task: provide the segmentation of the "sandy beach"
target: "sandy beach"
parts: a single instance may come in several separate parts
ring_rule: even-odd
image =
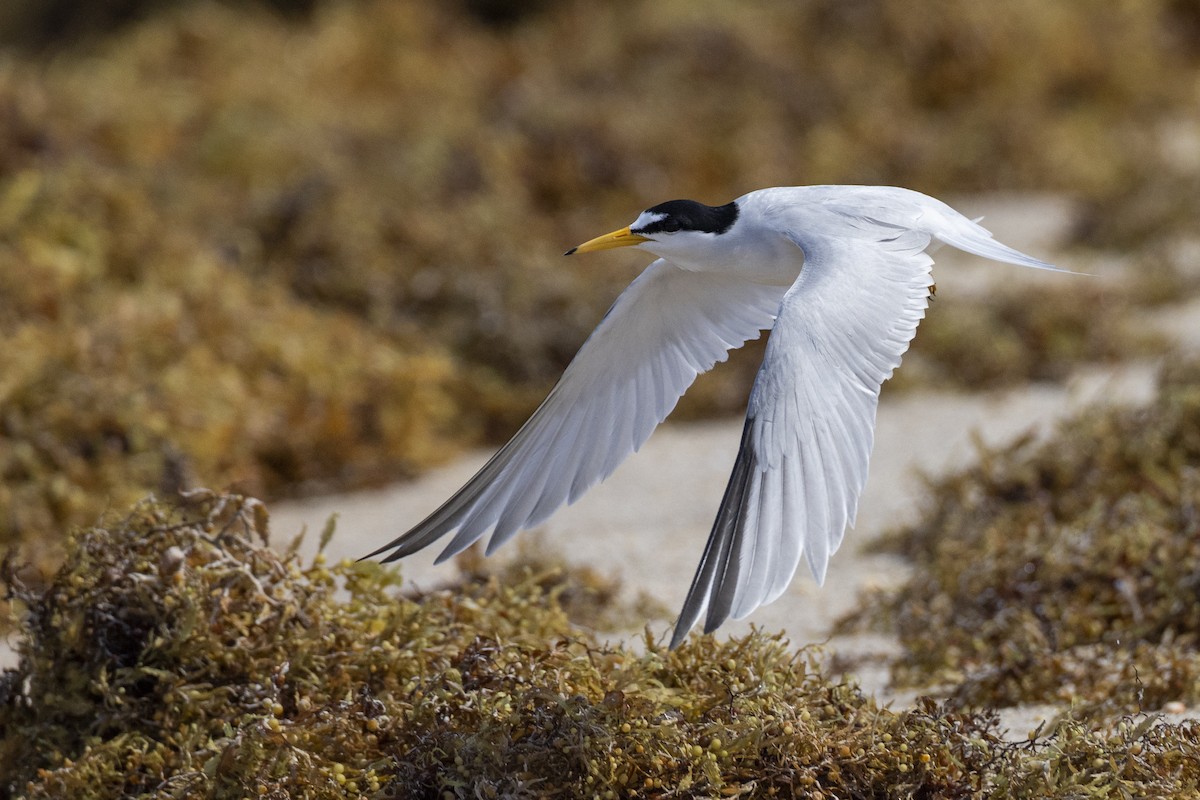
[[[1081,371],[1064,385],[1037,385],[983,396],[953,393],[908,392],[881,404],[870,476],[861,501],[857,523],[830,564],[825,586],[817,586],[803,565],[785,596],[746,619],[726,624],[719,635],[734,635],[754,624],[768,631],[783,630],[796,645],[827,640],[834,620],[853,608],[857,594],[867,586],[892,584],[906,577],[906,565],[898,559],[863,552],[864,546],[885,531],[914,517],[922,502],[922,476],[937,476],[971,461],[978,442],[997,446],[1031,430],[1045,434],[1057,421],[1095,402],[1141,403],[1152,396],[1156,366],[1150,362]],[[682,603],[725,485],[741,431],[740,419],[714,422],[666,424],[609,479],[536,530],[525,533],[575,561],[620,577],[627,591],[644,591],[673,611]],[[493,452],[480,450],[412,482],[374,491],[274,504],[270,524],[280,546],[304,526],[309,530],[304,549],[311,553],[328,517],[338,514],[337,532],[325,552],[330,559],[361,557],[421,519],[474,473]],[[406,580],[432,587],[454,576],[453,564],[433,565],[437,549],[428,549],[401,562]],[[512,543],[492,558],[511,558],[518,550]],[[655,622],[655,632],[667,632],[670,620]],[[642,631],[636,628],[625,633],[636,639]]]

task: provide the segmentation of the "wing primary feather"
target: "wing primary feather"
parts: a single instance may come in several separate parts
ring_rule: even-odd
[[[464,514],[471,509],[510,463],[512,452],[518,449],[531,434],[538,421],[539,413],[550,406],[556,399],[557,392],[553,390],[539,408],[514,436],[512,440],[494,455],[461,489],[442,504],[422,522],[397,538],[364,556],[360,560],[374,557],[389,550],[394,550],[381,562],[389,563],[416,552],[458,527]]]
[[[829,495],[826,484],[825,457],[817,445],[812,450],[806,451],[804,456],[812,456],[805,459],[806,505],[807,516],[804,537],[804,553],[814,578],[819,585],[823,583],[829,555],[829,543],[828,539],[830,526],[829,503]],[[818,442],[815,425],[812,431],[814,444]]]
[[[800,463],[792,457],[785,457],[780,466],[779,481],[782,494],[779,548],[778,558],[772,569],[772,580],[764,596],[764,602],[771,602],[783,594],[796,572],[801,556],[803,530],[799,526],[804,513],[802,485],[803,471],[796,472]]]
[[[733,533],[728,547],[724,549],[714,580],[714,586],[710,593],[705,629],[706,633],[714,630],[732,615],[740,597],[753,587],[748,579],[754,550],[763,533],[759,528],[758,513],[761,495],[763,473],[752,454],[742,478],[742,485]]]
[[[781,536],[782,494],[780,483],[782,469],[769,468],[761,471],[756,482],[758,486],[756,519],[758,528],[757,536],[752,537],[753,546],[746,572],[746,576],[731,613],[735,619],[743,618],[760,605],[772,585],[772,571],[778,562]]]
[[[532,480],[522,485],[514,498],[510,497],[503,511],[499,514],[484,554],[490,555],[520,530],[529,526],[538,506],[551,499],[558,500],[554,504],[555,509],[561,502],[557,485],[561,485],[563,462],[568,461],[575,451],[565,448],[553,449],[551,442],[556,439],[573,440],[580,423],[576,415],[563,415],[551,433],[541,432],[544,443],[525,471],[533,473]]]
[[[472,513],[462,522],[456,533],[435,559],[435,564],[441,564],[464,550],[482,537],[494,522],[495,516],[491,509],[484,507],[480,511]]]
[[[681,611],[669,646],[672,650],[679,645],[704,611],[708,603],[716,572],[721,563],[722,555],[729,548],[745,489],[745,476],[752,460],[752,420],[748,418],[744,427],[737,457],[715,521]]]

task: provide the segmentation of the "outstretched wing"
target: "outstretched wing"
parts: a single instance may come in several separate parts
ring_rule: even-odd
[[[685,271],[659,258],[624,291],[577,354],[554,389],[524,426],[468,483],[420,524],[370,555],[394,550],[384,561],[399,559],[452,532],[456,533],[439,557],[439,561],[456,554],[491,531],[488,554],[520,530],[540,523],[564,503],[573,502],[643,444],[698,375],[727,357],[727,353],[771,326],[787,287],[756,284],[728,275]]]
[[[924,252],[931,235],[859,219],[855,229],[846,236],[791,237],[805,253],[805,266],[784,299],[751,394],[743,436],[728,487],[670,644],[675,648],[706,610],[705,632],[712,631],[731,615],[738,619],[784,592],[804,555],[818,583],[823,580],[829,558],[842,541],[847,525],[852,525],[867,474],[880,387],[898,365],[927,309],[932,259]]]
[[[804,555],[817,582],[823,581],[828,561],[852,523],[866,478],[880,387],[902,360],[928,304],[932,260],[925,251],[934,239],[980,256],[1036,269],[1066,271],[996,242],[989,231],[934,198],[896,187],[800,187],[763,190],[763,208],[806,255],[801,274],[785,296],[750,398],[743,436],[729,484],[670,644],[675,648],[703,613],[708,633],[730,616],[740,618],[784,592]]]

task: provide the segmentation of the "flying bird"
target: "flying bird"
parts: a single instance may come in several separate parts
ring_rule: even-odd
[[[932,290],[930,248],[943,244],[989,259],[1045,270],[1065,271],[995,241],[989,231],[932,197],[899,187],[829,185],[762,189],[718,207],[677,199],[645,209],[630,225],[572,248],[567,255],[631,246],[658,256],[613,303],[537,411],[465,486],[413,528],[366,557],[392,551],[383,561],[397,560],[452,534],[437,562],[453,556],[489,533],[488,555],[519,531],[534,526],[611,474],[626,457],[640,448],[697,376],[727,358],[728,351],[770,330],[764,358],[750,392],[744,427],[731,475],[669,646],[676,648],[702,615],[708,633],[730,617],[741,618],[783,594],[804,557],[818,584],[853,520],[868,471],[880,388],[900,363],[925,312]]]

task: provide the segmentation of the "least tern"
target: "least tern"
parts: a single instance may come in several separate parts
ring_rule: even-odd
[[[996,242],[989,231],[934,198],[901,187],[833,186],[763,188],[716,207],[679,199],[645,209],[630,225],[572,248],[567,255],[631,246],[658,256],[614,302],[537,411],[470,481],[422,522],[367,557],[391,550],[385,561],[400,559],[453,532],[438,561],[452,557],[490,532],[488,555],[522,529],[536,525],[603,479],[643,444],[698,375],[765,330],[772,332],[751,391],[741,440],[727,488],[669,645],[674,649],[703,614],[705,633],[778,598],[789,585],[803,556],[818,584],[854,517],[867,474],[880,388],[898,366],[925,312],[932,289],[930,247],[943,243],[982,257],[1038,269],[1066,271]]]

